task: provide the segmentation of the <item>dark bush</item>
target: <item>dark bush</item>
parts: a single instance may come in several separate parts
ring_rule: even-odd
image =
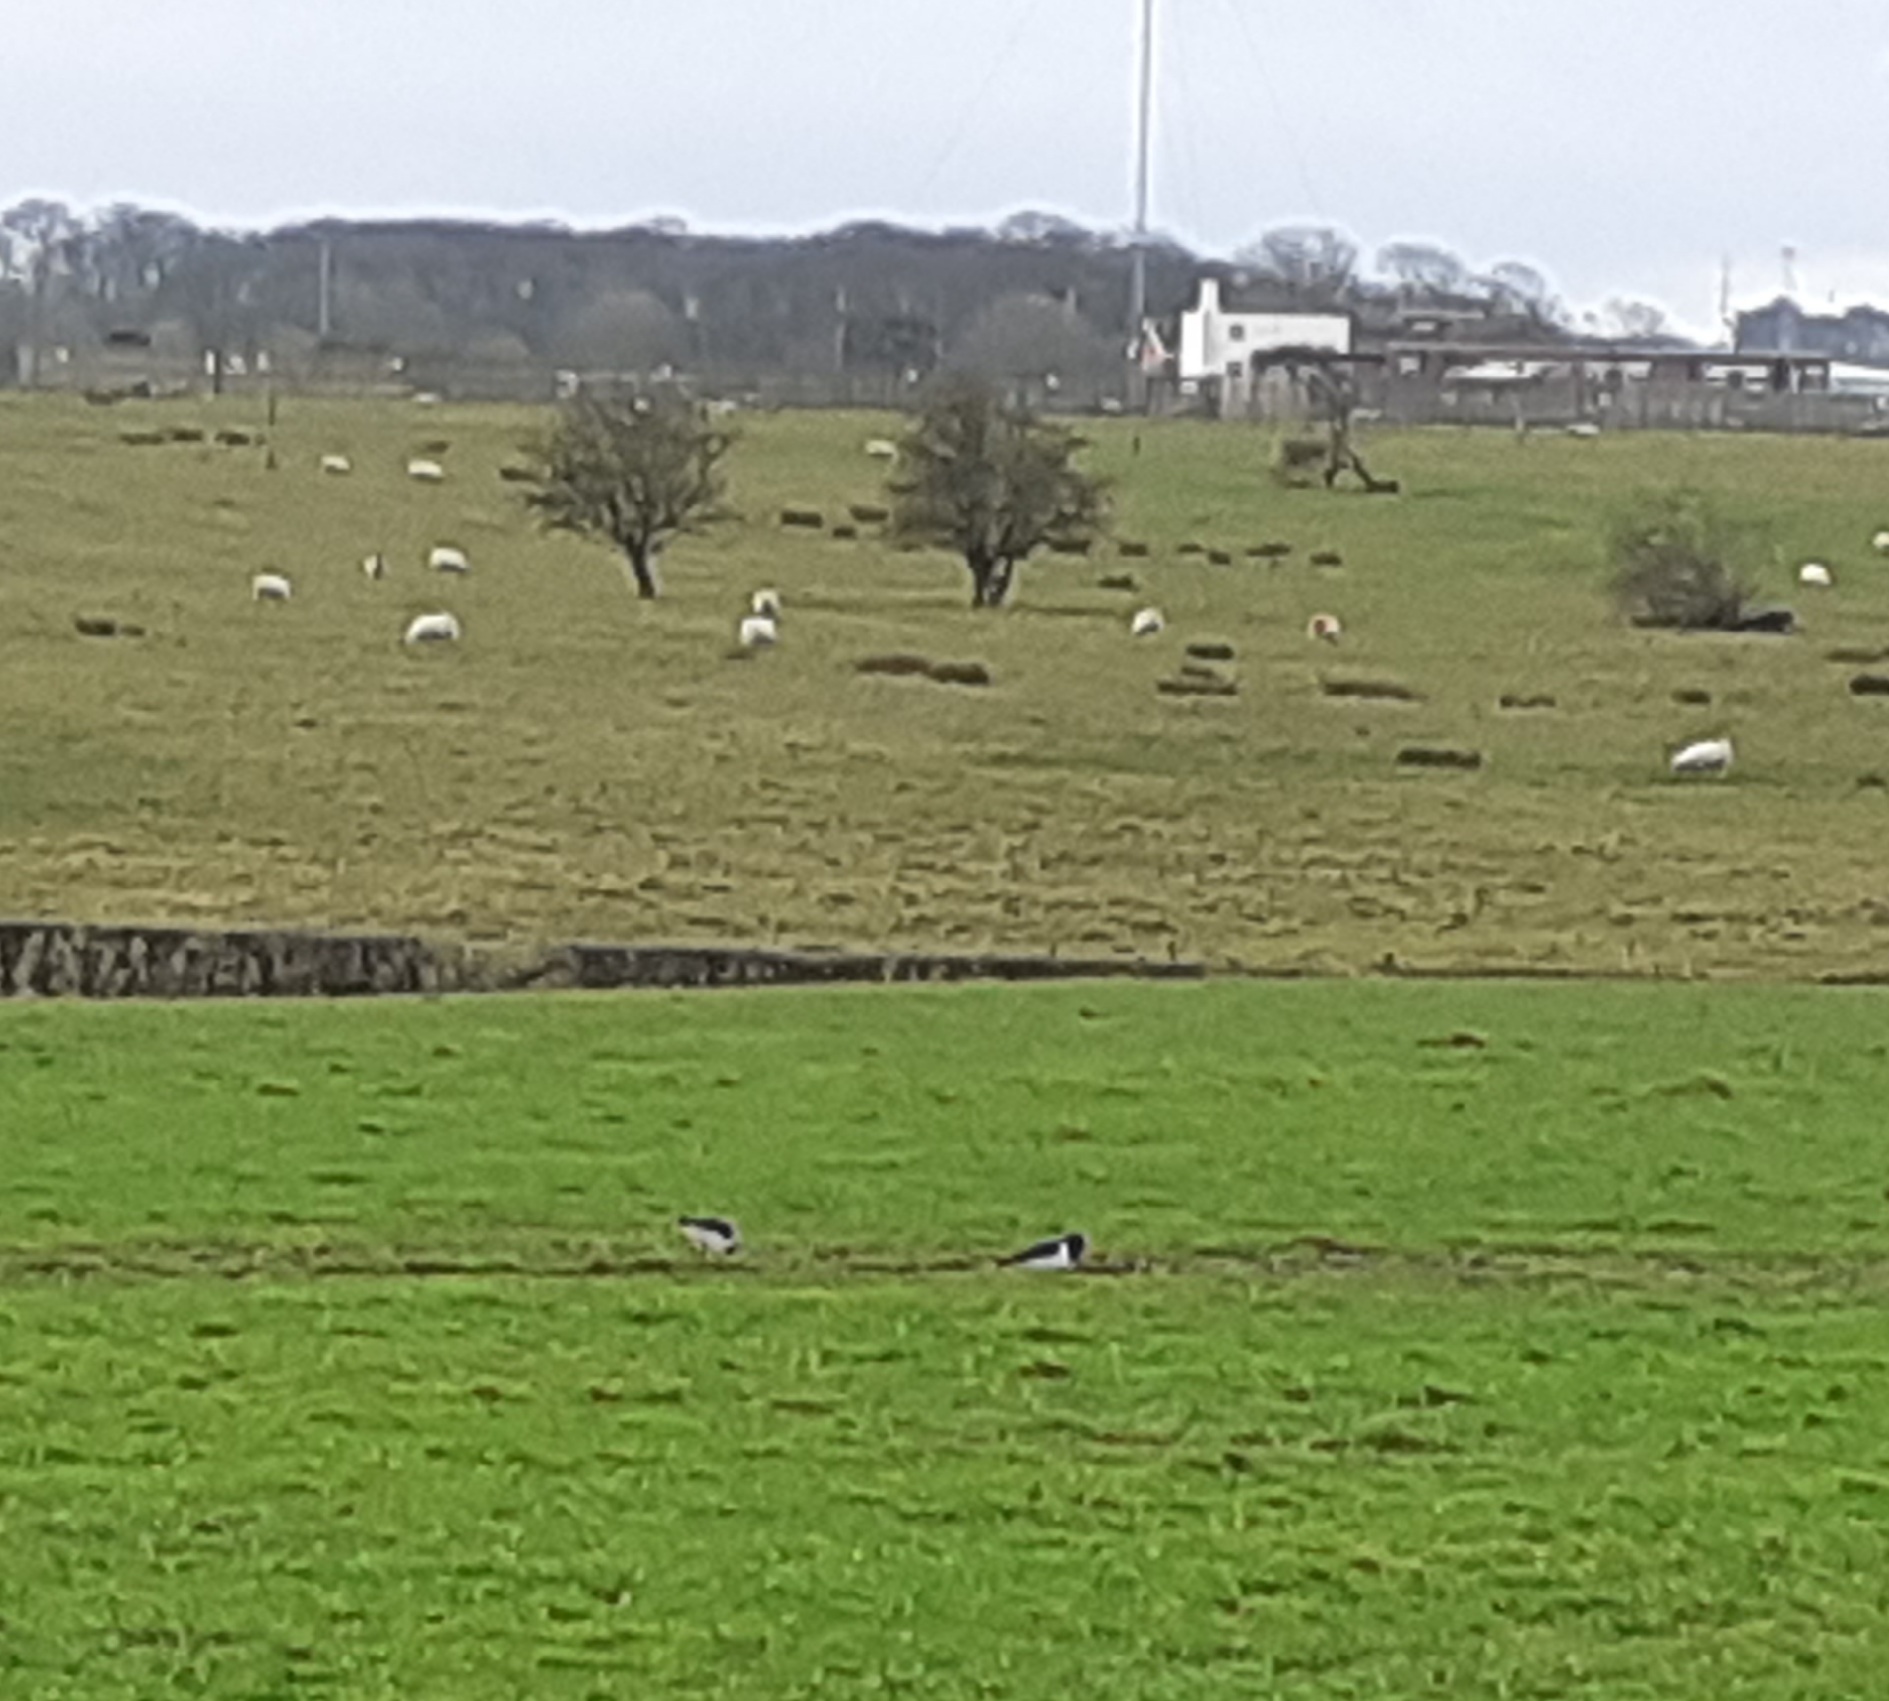
[[[1407,746],[1398,751],[1395,759],[1397,764],[1403,766],[1467,770],[1477,770],[1484,764],[1481,751],[1449,747]]]
[[[1745,629],[1755,588],[1738,565],[1749,544],[1710,498],[1693,490],[1671,489],[1647,493],[1616,516],[1609,529],[1607,541],[1614,597],[1635,625],[1667,629],[1731,631]]]
[[[1327,678],[1320,681],[1320,688],[1325,695],[1342,698],[1400,701],[1421,701],[1420,693],[1396,681],[1358,678]]]
[[[1238,686],[1233,680],[1217,677],[1182,677],[1162,678],[1155,686],[1160,694],[1175,696],[1196,696],[1230,697],[1238,695]]]

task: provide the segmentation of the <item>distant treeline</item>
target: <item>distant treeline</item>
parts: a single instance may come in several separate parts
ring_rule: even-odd
[[[673,367],[729,384],[799,376],[922,375],[945,363],[1016,375],[1055,373],[1074,386],[1110,382],[1120,374],[1129,340],[1132,248],[1120,234],[1095,232],[1051,214],[1019,214],[994,227],[929,232],[869,221],[791,239],[698,235],[664,219],[610,231],[436,220],[302,223],[254,233],[206,229],[177,214],[122,204],[88,215],[39,199],[0,213],[0,346],[22,349],[20,361],[0,364],[0,383],[45,373],[45,351],[118,348],[196,367],[208,352],[253,363],[260,353],[285,374],[353,361],[361,374],[455,361],[487,366],[649,371]],[[1418,297],[1477,300],[1549,324],[1552,304],[1500,272],[1479,278],[1439,249],[1387,248],[1394,277],[1376,282],[1357,276],[1354,249],[1330,231],[1273,231],[1229,265],[1274,306],[1342,306],[1384,323]],[[1147,246],[1148,312],[1169,324],[1190,301],[1206,260],[1168,239]]]

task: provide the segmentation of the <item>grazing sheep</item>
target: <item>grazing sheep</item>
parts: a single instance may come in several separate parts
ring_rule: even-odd
[[[1889,530],[1880,530],[1872,537],[1872,546],[1877,553],[1884,554],[1889,554]]]
[[[1134,638],[1157,635],[1165,629],[1165,619],[1161,612],[1154,607],[1147,607],[1137,611],[1132,617],[1129,631]]]
[[[336,454],[323,454],[320,459],[320,469],[323,473],[333,475],[346,475],[352,472],[351,461],[347,456]]]
[[[738,642],[744,648],[771,647],[779,642],[779,629],[774,619],[762,614],[753,614],[742,619],[738,629]]]
[[[1306,628],[1308,638],[1336,644],[1342,636],[1342,624],[1337,616],[1327,613],[1318,613],[1311,617]]]
[[[462,635],[461,624],[455,616],[445,611],[416,616],[406,627],[402,641],[406,645],[458,641]]]
[[[429,552],[428,567],[437,571],[459,574],[470,572],[470,563],[464,551],[454,546],[436,546]]]
[[[408,461],[406,471],[409,478],[423,482],[440,482],[445,478],[444,469],[437,461],[417,458]]]
[[[1566,426],[1566,434],[1571,437],[1582,439],[1592,439],[1601,436],[1601,427],[1596,421],[1575,421]]]
[[[292,586],[288,577],[274,573],[262,573],[253,576],[251,588],[252,599],[256,601],[288,601],[292,595]]]
[[[760,616],[776,621],[781,618],[782,604],[779,592],[772,589],[762,589],[753,593],[750,604],[750,610],[753,615]]]
[[[868,456],[876,459],[893,460],[898,457],[898,446],[890,440],[876,438],[867,441],[863,450]]]
[[[1799,569],[1798,578],[1801,585],[1828,587],[1834,583],[1830,569],[1821,562],[1805,562]]]
[[[385,577],[387,569],[385,556],[377,552],[364,557],[361,565],[364,576],[371,581],[379,581]]]
[[[1673,755],[1670,761],[1670,771],[1676,775],[1699,773],[1723,775],[1732,765],[1734,752],[1731,740],[1726,738],[1697,741],[1689,744]]]

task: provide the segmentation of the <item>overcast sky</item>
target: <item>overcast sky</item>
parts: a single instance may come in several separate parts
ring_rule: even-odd
[[[45,192],[91,208],[122,197],[244,226],[314,213],[461,213],[610,225],[668,212],[705,231],[803,231],[866,215],[934,227],[1044,207],[1102,226],[1130,222],[1135,0],[238,0],[15,0],[7,6],[0,111],[0,203]],[[1889,296],[1889,0],[1158,0],[1153,224],[1208,252],[1226,253],[1271,225],[1309,220],[1342,226],[1369,256],[1392,238],[1434,237],[1475,263],[1529,259],[1578,307],[1617,293],[1656,298],[1693,329],[1712,330],[1720,257],[1730,255],[1737,301],[1777,294],[1788,243],[1806,302]]]

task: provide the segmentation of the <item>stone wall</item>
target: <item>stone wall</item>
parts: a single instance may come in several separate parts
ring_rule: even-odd
[[[532,977],[538,982],[590,989],[629,987],[674,987],[703,988],[797,984],[943,982],[973,980],[1033,981],[1107,977],[1199,978],[1205,973],[1201,964],[1122,959],[1083,959],[995,954],[933,955],[877,953],[822,953],[740,948],[579,944],[553,954]]]
[[[500,966],[464,951],[398,935],[355,936],[273,930],[214,931],[163,927],[97,926],[31,921],[0,921],[0,998],[24,996],[99,998],[320,997],[547,989],[698,988],[846,983],[901,983],[982,980],[1026,981],[1101,977],[1200,978],[1201,964],[1118,959],[1070,959],[1042,956],[802,952],[734,947],[573,945],[549,951],[525,966]]]
[[[39,996],[183,998],[269,996],[346,996],[437,991],[457,980],[453,962],[415,938],[395,936],[339,936],[270,930],[221,931],[152,927],[98,926],[0,920],[0,996]]]

